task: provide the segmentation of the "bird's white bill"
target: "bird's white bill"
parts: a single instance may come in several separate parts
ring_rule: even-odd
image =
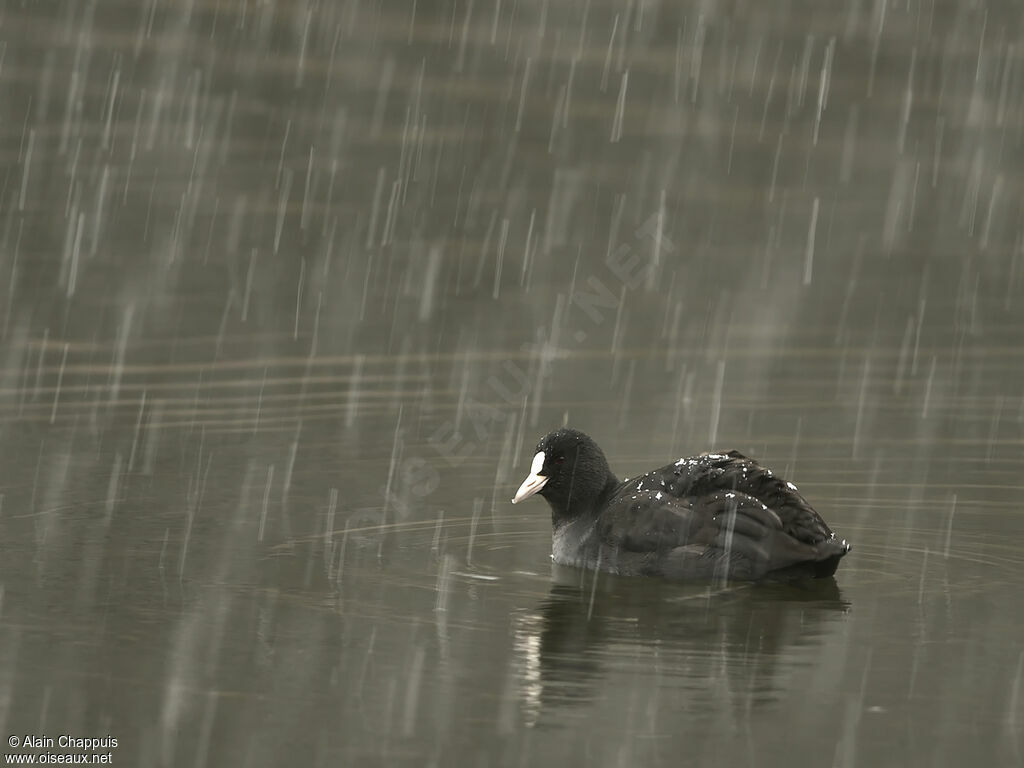
[[[541,490],[550,478],[539,474],[543,467],[545,459],[545,452],[538,452],[535,456],[532,463],[530,473],[521,485],[511,502],[515,504],[535,494]]]

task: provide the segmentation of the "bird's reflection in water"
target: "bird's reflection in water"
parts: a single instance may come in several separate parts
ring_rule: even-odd
[[[833,578],[794,583],[683,585],[648,579],[622,578],[580,570],[555,566],[551,592],[535,609],[517,618],[515,640],[521,679],[521,693],[527,724],[549,722],[544,714],[612,695],[604,683],[614,673],[624,673],[637,683],[630,695],[650,696],[665,682],[690,692],[685,698],[696,712],[718,699],[748,708],[771,700],[789,683],[785,670],[812,663],[829,625],[841,619],[850,608]]]

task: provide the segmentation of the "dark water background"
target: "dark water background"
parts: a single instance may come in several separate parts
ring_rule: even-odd
[[[114,736],[113,765],[691,765],[1012,766],[1024,761],[1024,514],[1020,505],[1024,464],[1024,14],[1015,2],[798,2],[229,0],[9,2],[0,7],[0,716],[7,734]],[[541,434],[566,420],[596,437],[621,476],[714,447],[749,452],[794,481],[853,548],[832,585],[687,587],[551,569],[549,515],[542,502],[509,506]]]

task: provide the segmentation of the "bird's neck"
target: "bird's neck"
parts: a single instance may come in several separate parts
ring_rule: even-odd
[[[581,519],[589,517],[596,518],[600,512],[611,498],[619,484],[619,480],[609,472],[604,484],[597,492],[571,494],[567,500],[549,500],[553,529],[558,530]]]
[[[598,497],[597,508],[603,508],[612,497],[620,482],[615,475],[609,472],[605,483]]]

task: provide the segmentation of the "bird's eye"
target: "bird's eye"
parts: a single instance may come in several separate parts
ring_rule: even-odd
[[[554,458],[554,463],[559,464],[563,463],[565,461],[565,457],[560,455]]]

